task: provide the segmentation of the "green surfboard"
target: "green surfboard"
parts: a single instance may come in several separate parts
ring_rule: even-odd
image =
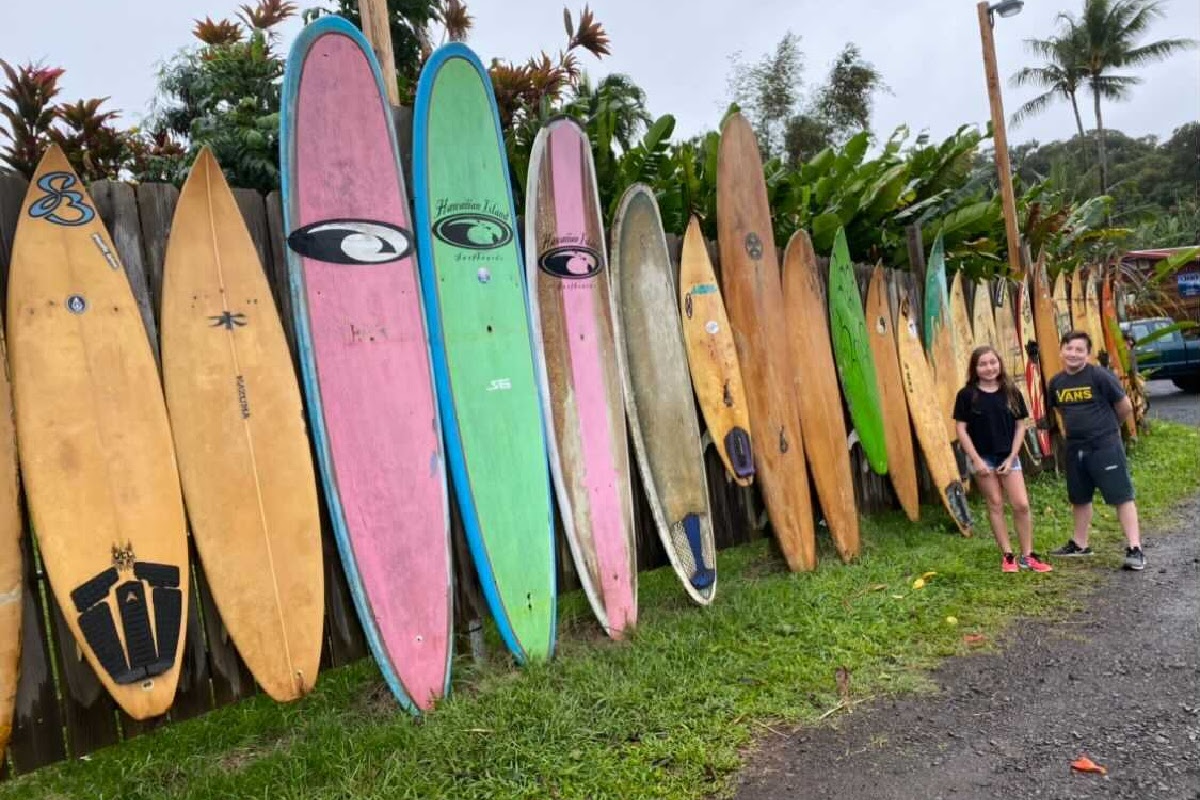
[[[840,228],[836,235],[830,263],[829,288],[830,329],[837,370],[853,424],[872,470],[881,475],[887,473],[887,453],[880,396],[872,354],[868,338],[863,304],[850,258],[844,230]]]
[[[949,324],[949,304],[943,240],[940,233],[932,246],[927,264],[924,303],[924,344],[927,352],[932,351],[934,344],[933,340],[936,329]]]
[[[552,507],[542,410],[537,387],[524,279],[505,150],[490,80],[475,54],[460,43],[450,43],[432,54],[420,77],[414,112],[414,206],[422,288],[436,385],[446,441],[446,453],[467,539],[483,590],[502,638],[519,662],[549,658],[554,647],[556,583]]]

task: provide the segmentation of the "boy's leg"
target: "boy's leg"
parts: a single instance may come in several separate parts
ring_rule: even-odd
[[[1115,509],[1117,516],[1130,548],[1140,548],[1140,530],[1137,510],[1135,502],[1131,500],[1118,504]]]

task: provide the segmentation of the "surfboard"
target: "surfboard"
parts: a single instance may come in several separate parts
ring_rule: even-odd
[[[324,604],[320,525],[315,482],[300,393],[281,322],[254,245],[235,200],[211,151],[205,146],[194,163],[176,206],[166,253],[162,289],[161,338],[164,387],[191,529],[221,620],[257,683],[276,701],[291,701],[308,693],[315,684],[321,653]]]
[[[860,547],[859,520],[854,496],[853,477],[844,418],[840,413],[839,371],[844,385],[854,386],[856,400],[875,400],[875,410],[879,410],[877,377],[870,359],[861,357],[871,353],[862,341],[863,351],[840,372],[835,364],[830,327],[823,323],[827,314],[836,315],[844,347],[851,347],[866,334],[855,327],[855,315],[846,307],[857,293],[848,257],[840,264],[836,258],[831,264],[830,307],[826,312],[825,291],[809,234],[802,230],[793,234],[785,250],[782,284],[796,395],[799,401],[801,430],[805,443],[805,451],[821,509],[840,557],[847,563],[857,557]],[[879,450],[885,448],[882,413],[878,421]],[[871,370],[858,368],[865,361]],[[847,271],[851,287],[845,285]]]
[[[1096,363],[1105,364],[1109,361],[1100,306],[1101,302],[1101,281],[1100,277],[1102,270],[1101,265],[1094,265],[1085,272],[1087,329],[1092,338],[1093,354]]]
[[[639,472],[656,527],[671,564],[692,601],[710,604],[716,593],[717,572],[716,551],[699,428],[691,388],[681,320],[675,309],[674,267],[671,262],[653,189],[637,182],[624,191],[613,221],[612,297],[620,373]]]
[[[448,501],[439,417],[435,401],[404,180],[382,76],[366,38],[346,20],[328,15],[306,26],[292,46],[286,68],[282,98],[281,167],[289,278],[304,390],[319,469],[341,561],[370,650],[394,696],[409,711],[426,710],[449,690],[452,612]]]
[[[843,229],[839,229],[835,236],[829,271],[829,323],[837,372],[854,427],[872,470],[881,475],[887,473],[887,455],[876,375],[867,336],[863,305]],[[826,406],[826,413],[832,413],[833,407]],[[792,316],[794,323],[801,318]]]
[[[888,457],[888,473],[900,504],[910,520],[915,521],[919,518],[919,493],[913,440],[897,349],[897,343],[884,268],[880,264],[873,271],[868,288],[866,304],[867,329],[878,381]]]
[[[985,344],[996,347],[997,343],[994,314],[991,297],[991,287],[988,280],[982,278],[976,281],[972,305],[973,311],[972,317],[973,339],[975,347],[981,346]]]
[[[463,43],[450,43],[433,52],[420,76],[414,112],[414,182],[420,273],[450,469],[467,540],[485,597],[503,640],[519,663],[551,657],[555,642],[556,592],[554,526],[544,420],[538,394],[521,253],[514,233],[516,224],[506,153],[491,81],[478,57]]]
[[[956,396],[963,383],[963,377],[957,374],[957,359],[954,349],[946,286],[944,250],[941,234],[935,240],[927,264],[924,315],[924,338],[928,361],[933,373],[935,391],[941,407],[943,424],[950,442],[957,441],[957,431],[953,415]]]
[[[732,113],[723,123],[718,155],[717,217],[723,292],[746,387],[751,426],[755,439],[754,453],[756,473],[776,538],[790,570],[812,570],[816,567],[815,535],[799,418],[799,405],[793,380],[779,270],[761,158],[753,129],[740,113]]]
[[[935,390],[933,378],[917,328],[916,318],[906,291],[898,287],[899,299],[896,323],[896,339],[903,386],[913,427],[928,469],[940,499],[963,536],[971,536],[973,525],[964,487],[959,479],[957,464],[938,404],[929,402]]]
[[[1139,388],[1134,386],[1125,367],[1128,362],[1128,351],[1120,330],[1114,288],[1114,276],[1110,274],[1100,276],[1101,284],[1101,299],[1100,308],[1108,365],[1118,378],[1137,410],[1142,401]],[[1123,423],[1130,437],[1137,437],[1137,421],[1135,416],[1131,416]]]
[[[525,267],[540,393],[545,419],[550,468],[564,530],[584,593],[607,635],[618,639],[635,626],[637,614],[636,541],[624,404],[609,293],[609,270],[601,211],[588,136],[573,119],[557,117],[540,129],[532,147],[525,205]]]
[[[20,666],[24,581],[24,568],[21,544],[23,528],[19,502],[17,456],[12,400],[12,389],[7,366],[0,368],[0,753],[7,745],[11,736]],[[2,323],[0,325],[0,365],[8,365]]]
[[[1062,369],[1059,341],[1060,337],[1058,318],[1057,299],[1048,278],[1044,255],[1038,259],[1031,275],[1035,334],[1038,347],[1038,359],[1043,379],[1047,382]]]
[[[1006,372],[1020,393],[1027,407],[1032,410],[1032,400],[1027,380],[1025,350],[1016,318],[1018,312],[1014,298],[1017,293],[1010,279],[999,277],[992,281],[993,308],[999,345],[997,349],[1003,359]],[[1025,450],[1030,459],[1039,460],[1042,455],[1035,430],[1027,429],[1025,439]]]
[[[1051,453],[1050,431],[1036,427],[1045,419],[1045,392],[1039,358],[1040,354],[1035,329],[1033,301],[1030,288],[1029,277],[1025,276],[1017,284],[1016,301],[1018,334],[1025,356],[1024,362],[1026,387],[1029,397],[1029,411],[1031,423],[1035,426],[1031,432],[1037,439],[1039,455],[1045,456]]]
[[[956,360],[955,372],[960,386],[965,382],[969,369],[970,358],[975,346],[970,313],[966,304],[962,271],[955,272],[950,289],[949,304],[950,324],[953,334],[953,341]]]
[[[1053,285],[1054,316],[1055,328],[1057,335],[1056,342],[1061,342],[1061,338],[1072,329],[1072,308],[1070,303],[1068,277],[1065,270],[1058,273]]]
[[[136,720],[160,715],[170,707],[178,680],[190,589],[185,519],[170,427],[156,364],[133,294],[114,246],[86,190],[58,147],[50,146],[33,174],[17,225],[8,289],[8,340],[20,460],[32,524],[52,590],[78,648],[117,703]]]
[[[1070,285],[1070,300],[1072,329],[1087,332],[1092,339],[1092,354],[1089,360],[1092,363],[1098,363],[1097,356],[1099,346],[1090,329],[1090,323],[1088,312],[1086,290],[1086,277],[1085,270],[1081,267],[1076,267],[1072,274]]]
[[[754,468],[748,404],[736,347],[723,300],[698,220],[693,216],[684,235],[679,279],[681,314],[689,367],[695,392],[711,439],[716,447],[729,476],[739,485],[748,486],[753,482]]]

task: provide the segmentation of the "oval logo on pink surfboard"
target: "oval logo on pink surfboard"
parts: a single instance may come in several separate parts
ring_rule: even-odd
[[[550,249],[542,254],[539,260],[539,266],[542,271],[551,276],[564,279],[585,279],[597,275],[601,270],[601,257],[594,249],[580,246],[564,246]]]

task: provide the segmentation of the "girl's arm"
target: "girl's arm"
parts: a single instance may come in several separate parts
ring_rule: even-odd
[[[977,452],[973,443],[967,431],[967,424],[961,421],[956,421],[956,429],[960,445],[967,456],[975,467],[977,472],[986,473],[991,471]]]

